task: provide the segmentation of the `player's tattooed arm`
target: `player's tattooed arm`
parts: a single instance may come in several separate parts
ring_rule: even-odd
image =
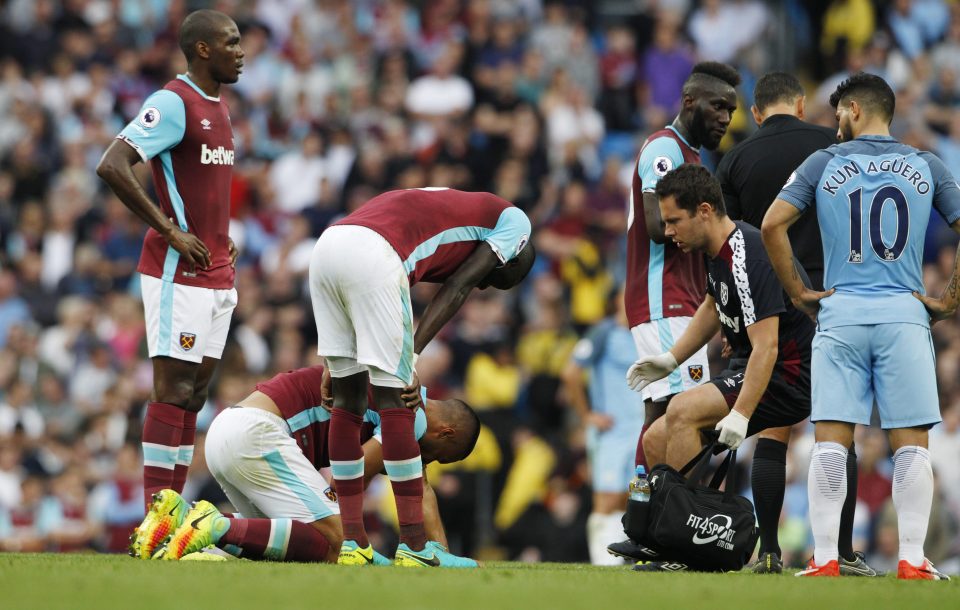
[[[958,249],[955,259],[952,275],[940,298],[934,298],[914,292],[913,295],[923,303],[929,314],[933,323],[953,317],[960,305],[960,245]],[[951,226],[955,232],[960,233],[960,220],[956,220]]]
[[[194,267],[207,268],[210,264],[210,253],[205,244],[196,236],[181,230],[149,197],[143,187],[134,174],[132,169],[135,164],[141,161],[139,154],[133,147],[121,140],[114,140],[106,150],[97,167],[97,175],[107,183],[123,204],[164,237],[170,245]]]
[[[761,230],[762,238],[773,268],[795,306],[809,316],[815,319],[819,309],[821,300],[833,294],[833,289],[822,292],[813,290],[805,286],[797,269],[787,230],[800,216],[801,211],[783,199],[777,199],[768,210],[764,218]]]

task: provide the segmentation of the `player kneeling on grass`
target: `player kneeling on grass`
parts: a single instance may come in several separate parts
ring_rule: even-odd
[[[236,509],[244,518],[225,517],[209,502],[199,500],[189,512],[186,502],[172,490],[160,491],[142,527],[151,527],[158,518],[174,519],[176,531],[152,557],[156,559],[175,560],[213,545],[243,558],[336,563],[343,537],[336,496],[318,469],[329,465],[327,441],[330,413],[324,403],[324,368],[315,366],[278,375],[256,386],[256,390],[235,406],[226,409],[215,418],[207,435],[205,448],[208,467]],[[414,433],[424,462],[450,463],[464,459],[473,449],[480,431],[479,419],[469,406],[458,400],[439,401],[426,399],[416,387],[408,387],[403,395],[408,406],[416,408]],[[434,492],[423,475],[424,520],[429,546],[441,567],[477,567],[476,561],[449,554]],[[379,415],[368,408],[361,432],[365,462],[364,484],[384,470]],[[390,562],[378,554],[374,563],[385,564]]]
[[[707,259],[707,295],[686,330],[667,353],[640,359],[627,373],[627,382],[635,391],[668,375],[721,329],[733,352],[726,370],[706,384],[680,393],[671,400],[664,417],[655,422],[642,439],[649,464],[664,463],[679,469],[701,450],[701,429],[717,427],[720,442],[736,450],[745,438],[767,429],[793,425],[808,417],[811,409],[811,344],[815,330],[813,322],[787,298],[769,260],[758,229],[743,222],[733,221],[726,215],[720,184],[703,166],[685,164],[663,177],[655,188],[666,233],[684,252],[703,252]],[[850,574],[875,575],[859,554],[849,564]],[[782,571],[779,556],[767,558],[769,571]],[[766,518],[775,530],[779,509],[772,515],[759,515],[762,524]],[[641,571],[662,569],[657,561],[635,567]],[[783,493],[782,473],[779,491],[781,506]]]

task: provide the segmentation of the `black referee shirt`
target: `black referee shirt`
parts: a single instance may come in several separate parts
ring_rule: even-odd
[[[715,173],[722,186],[724,199],[728,214],[733,220],[742,220],[759,228],[767,210],[776,198],[792,172],[812,153],[837,143],[836,130],[806,123],[791,115],[779,114],[768,117],[755,133],[724,155]],[[811,210],[799,218],[790,229],[789,233],[795,256],[810,278],[812,289],[823,290],[823,257],[821,237],[815,211]]]

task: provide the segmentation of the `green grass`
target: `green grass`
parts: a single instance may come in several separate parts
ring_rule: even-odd
[[[729,610],[744,608],[827,610],[838,608],[853,610],[887,608],[932,610],[960,607],[960,578],[949,582],[901,582],[891,577],[876,579],[798,579],[791,576],[763,576],[748,574],[637,574],[626,568],[599,568],[577,564],[538,564],[496,563],[479,570],[416,570],[392,568],[342,568],[337,566],[240,561],[217,563],[168,563],[137,561],[123,556],[87,555],[28,555],[0,554],[0,607],[4,610],[35,609],[210,609],[287,610],[297,608],[332,610],[424,609],[429,608],[495,610],[573,608],[639,610],[684,610],[690,607]],[[345,595],[358,601],[344,603]]]

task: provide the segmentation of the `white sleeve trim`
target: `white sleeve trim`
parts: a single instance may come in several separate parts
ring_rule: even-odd
[[[121,133],[114,138],[123,142],[133,148],[138,154],[143,162],[145,163],[149,161],[145,152],[140,146],[125,136]]]
[[[741,230],[737,229],[731,236],[729,240],[733,254],[732,259],[732,271],[741,304],[744,326],[748,326],[756,323],[756,315],[746,268],[745,241]]]

